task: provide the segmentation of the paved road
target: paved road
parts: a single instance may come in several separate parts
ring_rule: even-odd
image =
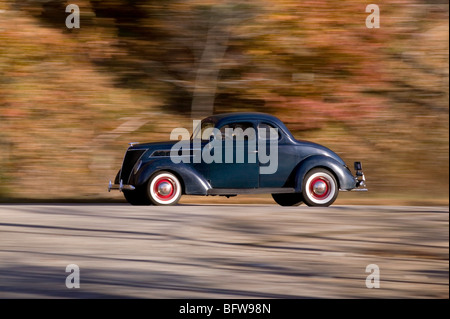
[[[448,207],[402,207],[336,206],[326,209],[305,207],[285,208],[277,206],[184,205],[173,207],[134,207],[123,204],[109,205],[0,205],[0,298],[113,298],[117,297],[170,298],[434,298],[449,298],[449,214]],[[380,289],[367,289],[366,284],[366,267],[375,263],[380,269]],[[65,284],[68,264],[77,264],[80,270],[80,288],[68,289]]]

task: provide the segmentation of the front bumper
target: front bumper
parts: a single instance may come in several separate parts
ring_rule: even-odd
[[[109,182],[108,188],[108,192],[110,192],[112,190],[119,190],[120,192],[124,190],[135,190],[135,186],[131,185],[123,184],[123,179],[122,181],[121,179],[119,184],[113,184],[111,180]]]

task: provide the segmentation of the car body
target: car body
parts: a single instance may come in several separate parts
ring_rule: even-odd
[[[329,206],[334,202],[339,191],[366,191],[365,179],[360,162],[355,162],[355,177],[340,156],[326,147],[312,142],[297,140],[279,119],[271,115],[263,113],[239,112],[213,115],[202,120],[200,125],[194,130],[190,140],[161,142],[136,144],[131,143],[125,154],[122,167],[117,174],[114,183],[110,181],[108,189],[117,189],[123,192],[128,202],[135,205],[172,205],[177,203],[181,195],[208,195],[233,196],[241,194],[255,194],[266,193],[271,194],[276,202],[283,206],[291,206],[305,203],[309,206]]]

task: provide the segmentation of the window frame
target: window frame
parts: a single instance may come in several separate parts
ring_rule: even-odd
[[[257,134],[258,140],[264,140],[268,142],[273,141],[280,141],[282,138],[281,129],[276,125],[275,124],[264,121],[259,121],[257,127]],[[276,139],[266,138],[267,136],[267,130],[266,133],[266,137],[264,138],[263,139],[260,135],[260,126],[261,124],[266,125],[277,130],[278,138]],[[269,135],[270,137],[270,134]]]
[[[246,141],[253,141],[253,140],[257,141],[257,130],[255,130],[255,123],[251,121],[247,120],[244,120],[240,121],[233,121],[225,123],[222,123],[221,127],[217,129],[220,131],[220,132],[222,136],[222,141],[226,141],[226,135],[224,131],[221,130],[226,126],[227,126],[233,129],[234,130],[237,128],[235,127],[231,127],[229,126],[236,125],[241,123],[250,124],[244,129],[243,130],[244,133],[246,129],[251,128],[253,129],[255,134],[254,135],[252,139],[243,139]],[[234,143],[236,140],[235,136],[232,140]]]

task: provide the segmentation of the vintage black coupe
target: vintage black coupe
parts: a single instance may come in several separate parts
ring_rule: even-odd
[[[125,154],[122,166],[113,182],[109,182],[108,191],[113,189],[122,191],[127,201],[134,205],[175,205],[182,195],[208,195],[233,196],[241,194],[271,194],[276,202],[283,206],[294,206],[303,203],[309,206],[329,206],[335,201],[340,191],[367,191],[360,161],[354,163],[355,177],[340,157],[328,148],[314,143],[295,139],[283,123],[275,117],[264,113],[230,113],[214,115],[206,118],[197,126],[189,140],[139,144],[131,143]]]

